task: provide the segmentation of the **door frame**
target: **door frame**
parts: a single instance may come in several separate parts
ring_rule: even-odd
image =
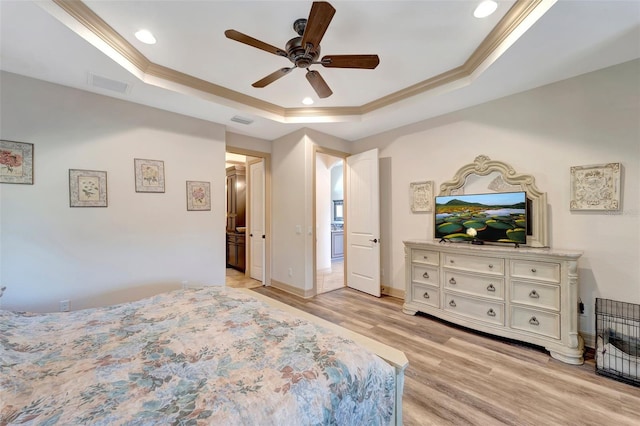
[[[264,270],[264,280],[262,284],[265,286],[271,286],[271,274],[272,264],[271,257],[272,253],[271,246],[271,228],[272,224],[271,217],[271,154],[264,152],[251,150],[227,145],[225,152],[264,159],[265,187],[264,199],[265,205],[265,227]],[[246,264],[250,266],[251,254],[251,250],[248,244],[246,247]],[[249,214],[251,208],[249,199],[247,199],[247,214]],[[250,272],[249,268],[245,268],[245,276],[250,277]],[[248,225],[247,229],[250,230]]]
[[[318,145],[314,145],[312,175],[313,176],[312,183],[312,242],[312,259],[313,276],[312,295],[318,295],[317,280],[317,237],[316,233],[317,225],[317,206],[316,199],[317,195],[316,190],[317,183],[316,178],[317,168],[316,170],[317,155],[319,153],[328,155],[343,159],[343,218],[344,216],[343,225],[344,238],[343,241],[344,263],[343,285],[346,286],[347,250],[346,251],[347,237],[347,230],[348,224],[346,218],[346,213],[348,206],[346,182],[344,178],[344,174],[346,170],[346,160],[351,154],[340,151],[327,148]]]

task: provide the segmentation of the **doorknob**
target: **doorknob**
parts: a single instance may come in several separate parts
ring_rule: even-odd
[[[376,238],[372,239],[371,241],[371,239],[368,241],[375,243],[379,242],[378,241],[378,239],[374,239]]]

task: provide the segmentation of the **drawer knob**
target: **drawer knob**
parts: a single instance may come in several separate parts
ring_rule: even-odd
[[[496,315],[496,312],[491,308],[487,311],[487,315],[493,317],[497,316]]]
[[[489,284],[487,287],[487,291],[494,292],[496,291],[496,289],[493,284]]]
[[[454,263],[454,260],[452,259],[451,258],[450,263]]]
[[[455,285],[456,283],[456,282],[455,278],[452,277],[449,281],[450,284]]]
[[[530,318],[529,323],[530,324],[536,326],[540,325],[539,324],[539,322],[535,316],[534,316]]]
[[[491,269],[494,267],[492,266],[494,265],[490,264],[487,266]]]
[[[451,300],[449,303],[449,304],[451,307],[455,307],[457,306],[454,300]]]
[[[423,256],[423,257],[426,261],[428,258],[428,256]]]
[[[534,268],[532,268],[531,271],[532,273],[536,273],[538,271]]]
[[[429,292],[425,292],[423,295],[424,300],[425,299],[429,299],[430,297],[428,293]]]
[[[529,297],[532,298],[536,298],[536,299],[540,298],[540,297],[536,290],[535,289],[533,290],[529,293]]]
[[[422,276],[423,278],[428,279],[429,277],[429,276],[428,272],[424,272]]]

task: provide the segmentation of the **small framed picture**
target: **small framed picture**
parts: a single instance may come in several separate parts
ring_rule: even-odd
[[[0,183],[29,184],[33,184],[33,153],[34,147],[32,143],[26,143],[0,140]]]
[[[570,208],[572,211],[577,210],[595,210],[614,211],[621,209],[621,179],[622,163],[608,163],[606,164],[601,164],[581,166],[574,166],[570,168]]]
[[[211,211],[211,203],[210,182],[194,181],[186,181],[187,201],[187,211]]]
[[[70,207],[107,207],[107,171],[84,170],[76,169],[69,169],[69,176]]]
[[[422,213],[431,212],[433,208],[433,195],[434,181],[425,181],[423,182],[416,182],[410,183],[411,209],[412,213]]]
[[[135,188],[136,192],[148,192],[165,193],[165,181],[164,162],[159,160],[138,159],[134,159],[135,179]]]

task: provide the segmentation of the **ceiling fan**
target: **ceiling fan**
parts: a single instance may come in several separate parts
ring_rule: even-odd
[[[320,98],[327,98],[333,93],[318,71],[308,69],[312,65],[320,65],[330,68],[346,68],[375,69],[379,63],[379,57],[375,55],[326,55],[319,60],[321,48],[320,43],[336,11],[328,2],[313,2],[308,19],[301,18],[296,20],[292,26],[298,35],[287,42],[285,49],[278,48],[232,29],[225,31],[225,37],[289,59],[294,66],[287,68],[282,68],[252,84],[255,88],[263,88],[289,73],[296,68],[303,68],[307,70],[306,78]]]

